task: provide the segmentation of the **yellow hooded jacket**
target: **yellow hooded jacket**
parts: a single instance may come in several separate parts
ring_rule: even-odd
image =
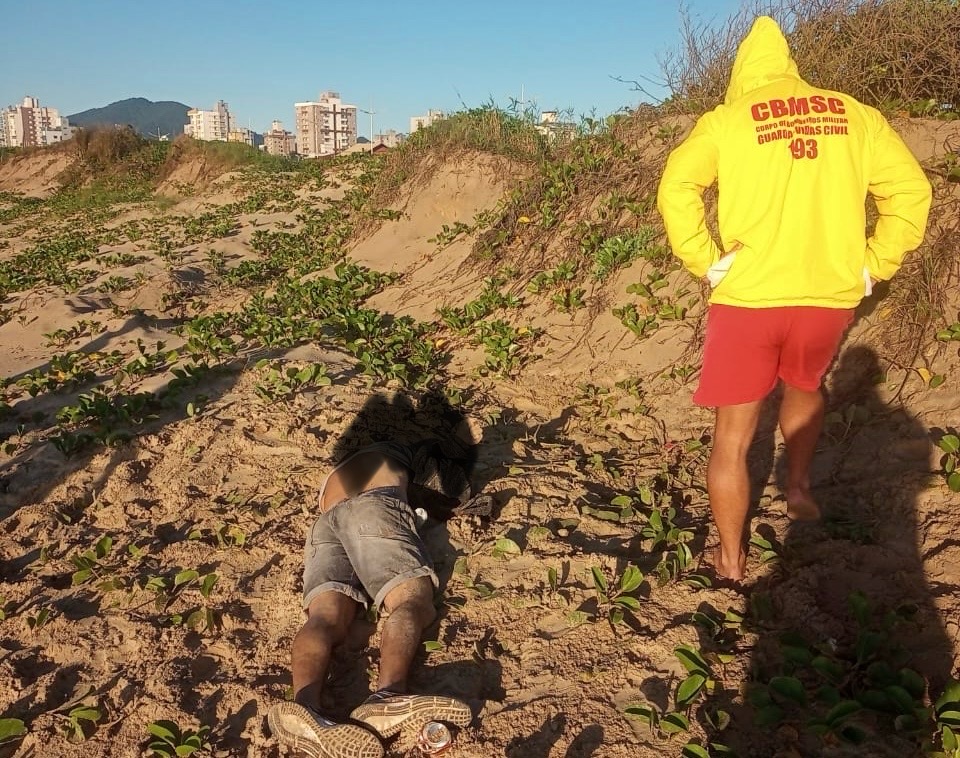
[[[709,274],[714,287],[710,302],[753,308],[802,305],[841,308],[854,308],[871,287],[865,276],[886,281],[897,271],[905,254],[921,244],[931,200],[931,187],[913,155],[879,112],[845,94],[814,88],[801,79],[782,33],[773,18],[759,17],[739,48],[724,103],[700,118],[688,138],[670,154],[659,188],[658,203],[673,251],[696,277]],[[737,253],[720,262],[723,253],[707,230],[702,194],[716,179],[719,189],[719,223],[724,251]],[[869,191],[881,214],[872,238],[866,239],[865,199]]]

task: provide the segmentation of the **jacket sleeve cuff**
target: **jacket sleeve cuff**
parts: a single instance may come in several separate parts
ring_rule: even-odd
[[[880,257],[876,250],[868,248],[868,250],[865,262],[865,266],[869,274],[874,280],[881,281],[890,280],[900,267],[899,262],[891,262]]]
[[[710,267],[719,260],[721,253],[720,248],[714,243],[704,250],[699,250],[695,254],[679,256],[686,269],[698,278],[705,278]]]

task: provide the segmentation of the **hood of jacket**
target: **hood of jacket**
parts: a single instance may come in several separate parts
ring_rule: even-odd
[[[730,104],[752,91],[779,79],[790,78],[800,79],[796,64],[791,55],[786,39],[775,20],[767,16],[760,16],[754,23],[751,29],[738,48],[724,102]]]

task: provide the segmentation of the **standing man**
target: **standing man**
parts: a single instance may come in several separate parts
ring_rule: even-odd
[[[713,556],[719,575],[740,581],[745,572],[744,530],[749,504],[747,453],[755,432],[762,402],[781,378],[785,385],[779,420],[787,451],[786,510],[790,519],[815,520],[821,515],[810,491],[809,469],[823,421],[822,380],[859,303],[877,281],[892,278],[906,253],[922,243],[932,191],[921,167],[881,114],[846,94],[819,89],[801,79],[782,32],[772,18],[759,17],[738,49],[724,103],[700,118],[689,137],[670,155],[659,187],[658,204],[673,252],[694,275],[707,278],[712,286],[700,383],[693,402],[716,409],[715,431],[706,484],[721,543]],[[714,181],[718,181],[720,247],[707,229],[702,194]],[[865,199],[872,194],[880,214],[873,236],[866,238]]]

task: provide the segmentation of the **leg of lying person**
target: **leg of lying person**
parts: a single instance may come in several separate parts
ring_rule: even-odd
[[[440,695],[420,695],[406,694],[408,674],[421,643],[423,632],[435,620],[436,612],[433,603],[434,586],[430,577],[421,576],[408,580],[388,592],[384,600],[384,608],[389,614],[382,628],[379,688],[367,701],[352,712],[352,717],[369,725],[385,739],[402,732],[401,749],[413,742],[425,725],[432,721],[442,721],[462,727],[468,725],[472,719],[472,713],[468,705],[454,698]]]
[[[337,591],[325,591],[314,598],[307,610],[308,618],[293,640],[292,661],[292,672],[294,699],[297,703],[315,710],[319,708],[321,693],[333,649],[345,640],[351,623],[357,612],[358,604],[355,600]]]
[[[292,668],[294,701],[278,703],[269,709],[267,718],[271,733],[284,745],[314,758],[383,758],[383,746],[375,733],[359,725],[338,723],[319,714],[317,710],[334,648],[344,641],[357,611],[367,600],[341,543],[330,526],[328,514],[322,514],[315,523],[306,543],[303,586],[304,594],[303,604],[308,617],[293,641]]]
[[[292,659],[294,701],[276,704],[268,712],[268,722],[272,734],[283,744],[314,758],[382,758],[384,751],[379,739],[373,732],[358,725],[338,723],[319,714],[317,708],[333,650],[344,641],[359,604],[355,600],[337,591],[323,591],[312,600],[308,608],[308,618],[294,639]]]
[[[401,749],[412,742],[425,724],[431,721],[442,721],[464,727],[473,719],[469,706],[453,697],[406,694],[408,674],[420,645],[424,631],[437,617],[432,598],[438,582],[427,555],[425,545],[417,532],[414,514],[403,498],[380,493],[369,492],[351,502],[350,510],[338,514],[336,528],[367,592],[388,615],[382,629],[379,689],[351,713],[352,718],[370,725],[384,740],[402,732]]]
[[[387,690],[393,693],[406,693],[408,673],[416,653],[419,649],[424,630],[435,620],[437,614],[433,603],[434,587],[430,577],[420,577],[410,580],[393,589],[384,599],[384,608],[389,614],[382,628],[378,690]]]

